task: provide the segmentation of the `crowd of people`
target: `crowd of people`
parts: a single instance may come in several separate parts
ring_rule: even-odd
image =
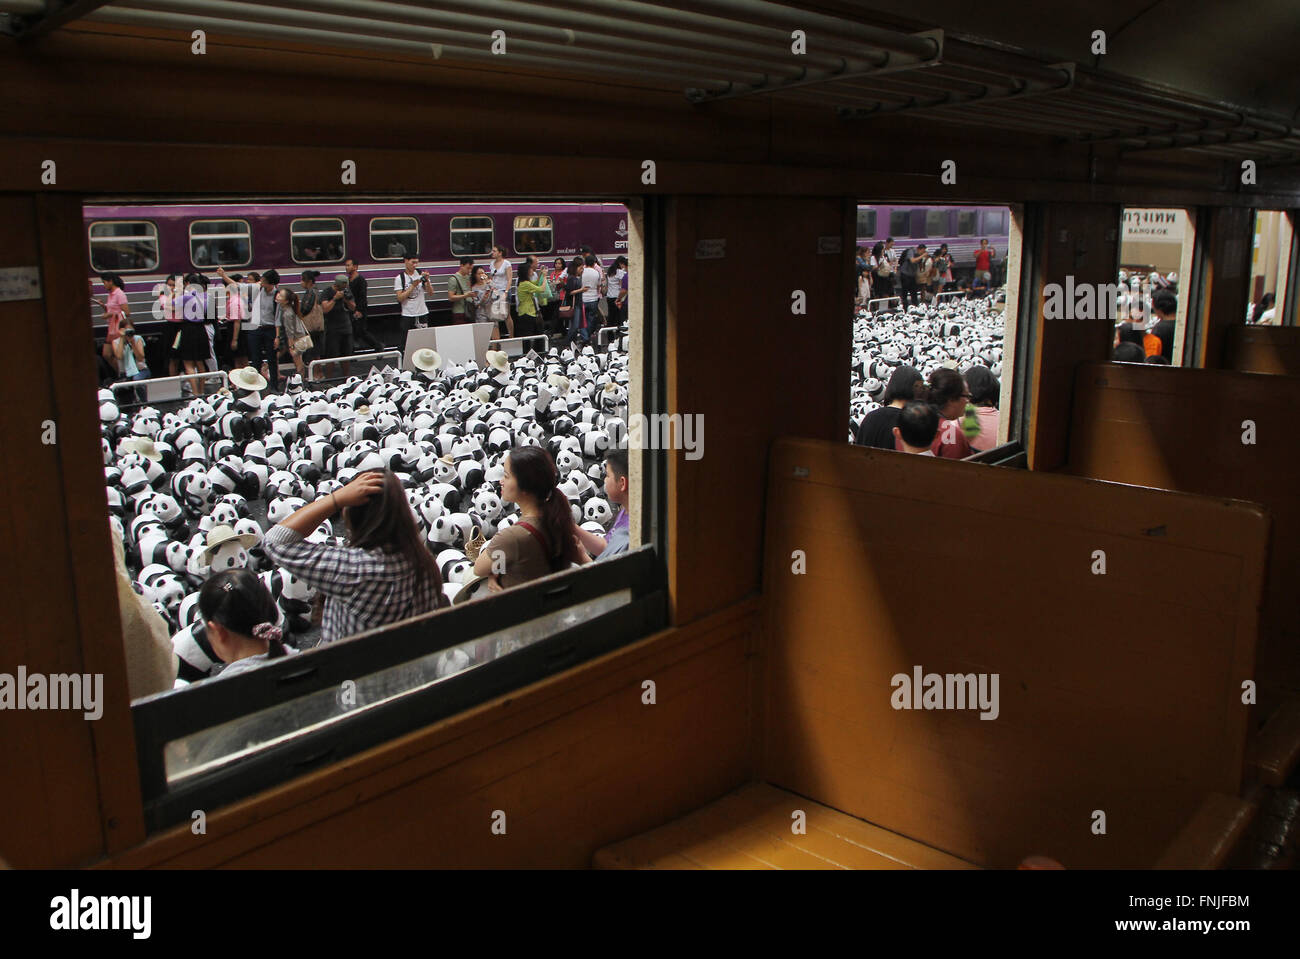
[[[856,429],[855,442],[859,445],[944,458],[958,459],[993,448],[998,443],[1000,382],[985,365],[972,365],[963,373],[944,366],[932,372],[927,382],[914,367],[903,365],[893,371],[877,408],[866,415]]]
[[[974,270],[970,279],[962,278],[959,282],[954,279],[953,258],[947,243],[941,243],[932,252],[923,241],[910,249],[896,250],[892,236],[868,249],[860,246],[855,250],[856,305],[861,307],[873,300],[899,297],[904,307],[935,303],[940,293],[960,290],[970,297],[986,296],[992,287],[994,263],[998,253],[984,237],[974,255]]]
[[[214,279],[201,272],[167,276],[150,317],[171,323],[151,368],[144,339],[136,330],[120,274],[100,273],[106,296],[90,298],[105,312],[107,330],[101,350],[101,382],[189,375],[183,389],[195,397],[204,393],[204,373],[250,367],[267,378],[273,391],[280,389],[279,364],[292,361],[298,375],[306,378],[313,360],[338,358],[339,364],[322,364],[319,378],[350,375],[350,358],[360,349],[378,351],[387,348],[372,329],[368,282],[353,259],[346,259],[343,272],[319,286],[320,271],[308,269],[301,273],[296,291],[274,270],[229,274],[219,266]],[[402,341],[411,329],[458,323],[493,322],[493,338],[537,335],[586,345],[602,326],[620,327],[627,318],[628,259],[621,255],[605,266],[588,246],[568,260],[557,256],[546,269],[536,255],[529,255],[515,268],[500,245],[493,247],[488,264],[476,264],[472,257],[461,257],[458,271],[448,278],[447,295],[451,310],[432,321],[433,275],[419,267],[419,257],[406,257],[392,284],[400,312]]]
[[[267,393],[267,380],[248,367],[228,372],[228,390],[217,396],[191,398],[170,414],[148,407],[125,414],[106,390],[100,397],[110,523],[118,546],[118,574],[133,698],[180,684],[233,674],[318,643],[326,643],[525,584],[550,573],[617,556],[628,550],[630,483],[626,445],[626,341],[617,341],[602,352],[554,348],[512,361],[492,350],[486,366],[445,364],[432,349],[416,351],[413,371],[376,370],[327,389]],[[478,649],[471,640],[456,668],[501,652]]]

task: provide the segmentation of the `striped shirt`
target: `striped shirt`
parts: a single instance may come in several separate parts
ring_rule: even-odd
[[[376,549],[329,546],[306,542],[301,535],[282,525],[276,525],[265,534],[263,546],[268,557],[296,577],[325,595],[321,639],[324,644],[367,630],[430,612],[436,608],[438,588],[430,581],[417,589],[415,570],[405,556]]]

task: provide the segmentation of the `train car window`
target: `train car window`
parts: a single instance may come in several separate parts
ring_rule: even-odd
[[[890,212],[890,235],[896,237],[908,237],[912,236],[911,224],[911,210],[896,210]]]
[[[340,218],[299,218],[291,221],[290,228],[291,257],[295,263],[321,263],[342,261],[346,253],[344,225]]]
[[[974,236],[977,226],[976,211],[972,210],[963,210],[958,212],[958,221],[957,236]]]
[[[948,210],[927,210],[925,222],[925,237],[943,237],[948,235]]]
[[[876,233],[877,217],[877,211],[873,208],[859,208],[857,215],[857,229],[856,236],[860,238],[867,237],[874,237]]]
[[[1295,265],[1289,263],[1293,242],[1293,223],[1285,210],[1257,210],[1255,214],[1251,260],[1251,276],[1246,307],[1245,323],[1261,325],[1286,325],[1285,319],[1293,310],[1292,304],[1286,303],[1288,278]]]
[[[988,211],[983,214],[984,227],[983,232],[986,234],[999,234],[1005,232],[1008,226],[1007,215],[1006,211]]]
[[[1182,365],[1184,356],[1193,356],[1187,325],[1188,298],[1179,277],[1190,276],[1195,233],[1193,218],[1186,209],[1126,208],[1122,211],[1119,254],[1119,269],[1113,289],[1113,304],[1106,302],[1116,324],[1116,349],[1125,338],[1142,346],[1148,357],[1158,352],[1172,365]]]
[[[193,220],[189,226],[190,242],[190,257],[193,265],[200,268],[215,267],[245,266],[251,263],[252,259],[250,226],[246,220]]]
[[[531,215],[514,217],[514,243],[516,254],[543,254],[553,251],[553,222],[551,216]]]
[[[489,254],[494,243],[494,226],[492,218],[487,216],[462,216],[450,218],[451,253],[455,256],[484,256]]]
[[[159,261],[158,236],[156,225],[150,221],[132,220],[128,221],[101,221],[91,223],[89,227],[89,245],[91,269],[97,272],[142,272],[156,269]]]
[[[419,256],[420,248],[417,219],[413,217],[386,217],[370,219],[370,237],[371,257],[375,260],[400,260],[407,256]]]

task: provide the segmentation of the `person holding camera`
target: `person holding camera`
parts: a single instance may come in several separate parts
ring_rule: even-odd
[[[356,305],[349,288],[348,277],[343,273],[334,278],[332,287],[321,298],[321,306],[324,313],[324,346],[321,352],[323,358],[351,356],[353,352],[353,333],[352,320],[356,312]],[[339,364],[342,378],[350,375],[350,362]]]
[[[112,348],[122,379],[137,380],[149,379],[151,374],[146,361],[144,339],[134,332],[133,323],[129,317],[124,317],[119,321],[118,336],[113,342]],[[142,389],[133,390],[137,402],[145,402],[146,398]]]
[[[398,274],[394,282],[394,290],[401,308],[403,334],[409,333],[412,328],[426,328],[429,310],[426,304],[426,296],[433,297],[433,290],[430,275],[418,269],[418,256],[407,256],[404,260],[404,271]]]

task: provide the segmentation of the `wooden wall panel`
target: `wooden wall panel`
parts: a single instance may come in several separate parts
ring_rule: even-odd
[[[1300,409],[1300,378],[1219,370],[1174,369],[1132,364],[1091,364],[1080,367],[1076,383],[1076,403],[1067,470],[1075,475],[1256,502],[1268,509],[1273,522],[1257,670],[1261,686],[1261,713],[1273,709],[1278,687],[1300,692],[1300,604],[1296,589],[1300,563],[1300,499],[1297,495],[1300,452],[1293,439],[1295,419]],[[1247,421],[1254,422],[1254,443],[1243,443]]]
[[[671,585],[675,622],[683,624],[759,589],[766,457],[773,438],[787,433],[845,441],[848,431],[848,370],[851,344],[853,217],[838,199],[680,197],[674,204],[669,226],[672,236],[668,280],[668,411],[703,415],[704,456],[689,461],[681,451],[669,453]],[[697,259],[697,243],[725,240],[725,258]],[[818,255],[818,236],[840,238],[842,254]],[[799,290],[806,296],[806,314],[792,315],[792,294]]]
[[[1225,368],[1234,371],[1300,376],[1300,327],[1249,326],[1243,324],[1228,326],[1226,333],[1226,347]]]
[[[749,654],[757,624],[757,601],[752,599],[681,629],[670,629],[552,679],[520,690],[286,785],[208,815],[208,835],[194,836],[182,826],[114,859],[115,866],[586,866],[599,846],[662,823],[721,796],[750,779]],[[489,818],[496,808],[506,811],[507,834],[492,835]],[[641,683],[648,678],[657,682],[657,704],[643,705]]]
[[[766,690],[762,779],[984,866],[1011,866],[1030,853],[1051,855],[1069,866],[1150,866],[1209,791],[1239,790],[1249,710],[1240,703],[1240,681],[1250,675],[1268,529],[1268,518],[1253,505],[790,438],[774,447],[768,508],[761,666]],[[999,673],[999,716],[981,721],[977,711],[893,709],[891,678],[916,666],[928,673]],[[1095,808],[1107,812],[1106,836],[1090,832]],[[1106,550],[1106,575],[1092,574],[1093,550]],[[792,573],[792,551],[805,551],[806,573]]]
[[[1225,367],[1228,328],[1244,324],[1244,315],[1250,292],[1253,211],[1239,208],[1217,207],[1203,213],[1197,220],[1198,235],[1204,230],[1205,283],[1201,320],[1203,336],[1194,365],[1201,368],[1216,369]]]
[[[1117,239],[1121,210],[1110,204],[1056,204],[1045,204],[1041,242],[1033,257],[1041,266],[1039,285],[1029,294],[1037,326],[1037,347],[1031,363],[1032,376],[1031,425],[1026,445],[1031,469],[1053,469],[1065,461],[1074,367],[1081,361],[1109,359],[1114,323],[1108,314],[1088,319],[1060,318],[1046,319],[1043,311],[1049,284],[1058,284],[1072,310],[1076,301],[1068,293],[1084,284],[1114,284],[1117,276],[1119,247]]]
[[[42,276],[43,299],[0,302],[0,322],[12,361],[0,381],[0,448],[5,451],[6,467],[0,471],[0,534],[6,547],[0,551],[0,579],[5,585],[5,637],[0,646],[0,671],[14,677],[20,664],[30,673],[73,674],[98,671],[87,646],[105,633],[81,617],[92,612],[108,628],[117,623],[117,597],[112,581],[112,558],[106,547],[108,532],[92,375],[88,368],[89,317],[82,311],[81,349],[72,352],[50,332],[49,312],[64,298],[86,293],[84,275],[71,290],[50,289],[64,278],[46,271]],[[94,722],[70,711],[0,711],[0,768],[5,769],[4,815],[0,817],[0,856],[17,867],[89,862],[104,851],[95,747],[96,729],[121,721],[125,704],[115,697],[112,670],[104,683],[104,717]],[[42,249],[37,205],[29,198],[0,197],[0,268],[40,267]],[[99,464],[99,488],[88,508],[98,508],[98,523],[87,525],[85,511],[65,500],[67,485],[94,478],[85,448],[88,437]],[[78,595],[83,572],[97,559],[101,564],[103,588],[92,595]],[[81,404],[69,404],[58,382],[76,379],[82,388]],[[57,442],[42,443],[43,423],[54,422]],[[125,687],[124,669],[116,673]],[[80,459],[80,470],[68,465]]]

